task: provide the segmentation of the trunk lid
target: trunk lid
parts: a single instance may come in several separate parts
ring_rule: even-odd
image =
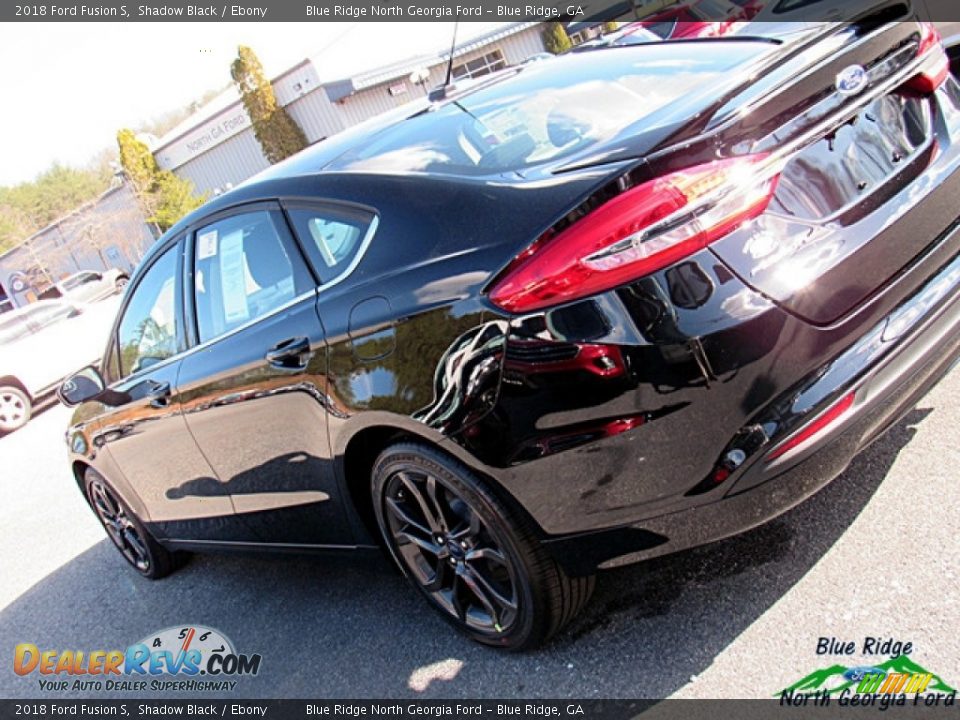
[[[785,161],[774,200],[764,215],[714,244],[710,248],[746,282],[793,313],[817,325],[831,325],[851,313],[925,255],[960,214],[954,201],[960,188],[955,172],[957,160],[955,91],[952,87],[928,96],[903,90],[903,81],[915,74],[921,27],[915,23],[894,23],[882,26],[852,26],[826,37],[806,54],[832,48],[826,59],[803,70],[787,66],[776,71],[787,79],[771,88],[769,81],[752,87],[720,110],[708,124],[716,142],[729,152],[749,141],[749,152],[783,153]]]

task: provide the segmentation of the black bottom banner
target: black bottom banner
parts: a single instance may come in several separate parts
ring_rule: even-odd
[[[0,719],[97,718],[227,718],[235,720],[303,720],[309,718],[458,718],[581,718],[587,720],[617,720],[640,717],[646,720],[762,720],[799,718],[874,717],[960,718],[960,711],[954,703],[927,703],[926,698],[891,698],[884,701],[848,703],[836,698],[800,704],[787,702],[783,699],[761,700],[491,700],[411,700],[397,701],[343,700],[97,700],[29,701],[0,700]]]

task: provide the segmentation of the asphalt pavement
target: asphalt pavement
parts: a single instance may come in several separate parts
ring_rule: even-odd
[[[0,650],[9,660],[0,663],[0,697],[43,697],[36,675],[17,677],[10,662],[16,643],[31,642],[44,649],[120,649],[162,628],[191,623],[216,628],[231,638],[239,652],[263,655],[258,676],[240,678],[232,697],[349,698],[558,698],[767,697],[818,667],[872,659],[817,656],[820,636],[855,641],[859,649],[866,637],[895,638],[913,645],[911,658],[955,686],[960,685],[960,641],[956,632],[960,593],[960,481],[960,370],[955,370],[891,431],[857,458],[847,472],[801,506],[761,528],[722,542],[601,575],[591,604],[563,634],[541,651],[512,655],[471,644],[435,616],[382,557],[196,556],[174,576],[152,583],[126,567],[86,506],[66,466],[63,436],[69,413],[58,405],[38,414],[26,429],[0,439]],[[95,697],[164,697],[164,693],[74,692],[67,695]]]

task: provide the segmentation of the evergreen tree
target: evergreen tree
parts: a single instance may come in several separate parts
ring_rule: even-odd
[[[559,54],[568,50],[572,47],[571,41],[562,23],[558,22],[546,23],[546,27],[543,33],[542,38],[546,50],[554,54]]]
[[[206,198],[194,194],[193,184],[169,171],[160,169],[148,147],[136,137],[132,130],[122,128],[117,135],[121,164],[144,210],[148,222],[153,223],[163,233],[185,215],[202,205]]]
[[[265,75],[261,64],[253,50],[245,46],[239,46],[237,57],[231,65],[231,75],[253,125],[255,135],[263,150],[265,156],[271,164],[278,162],[302,150],[308,144],[303,131],[282,107],[278,105],[271,85]]]
[[[156,191],[156,177],[160,171],[155,159],[146,144],[138,139],[133,131],[129,129],[121,129],[117,134],[117,140],[119,148],[119,157],[121,165],[138,196]]]

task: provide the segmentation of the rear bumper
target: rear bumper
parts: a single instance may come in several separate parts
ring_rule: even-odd
[[[791,428],[777,439],[759,443],[723,485],[728,488],[721,499],[612,529],[550,538],[545,541],[570,574],[582,574],[652,558],[728,537],[765,523],[804,501],[842,473],[854,456],[905,415],[960,359],[960,260],[959,256],[834,362],[792,397],[795,409],[803,408],[802,419],[814,417],[838,398],[855,391],[855,404],[834,424],[774,462],[765,458],[780,440],[803,427],[803,422],[793,422],[779,410],[777,418]],[[750,426],[762,433],[763,422]]]

